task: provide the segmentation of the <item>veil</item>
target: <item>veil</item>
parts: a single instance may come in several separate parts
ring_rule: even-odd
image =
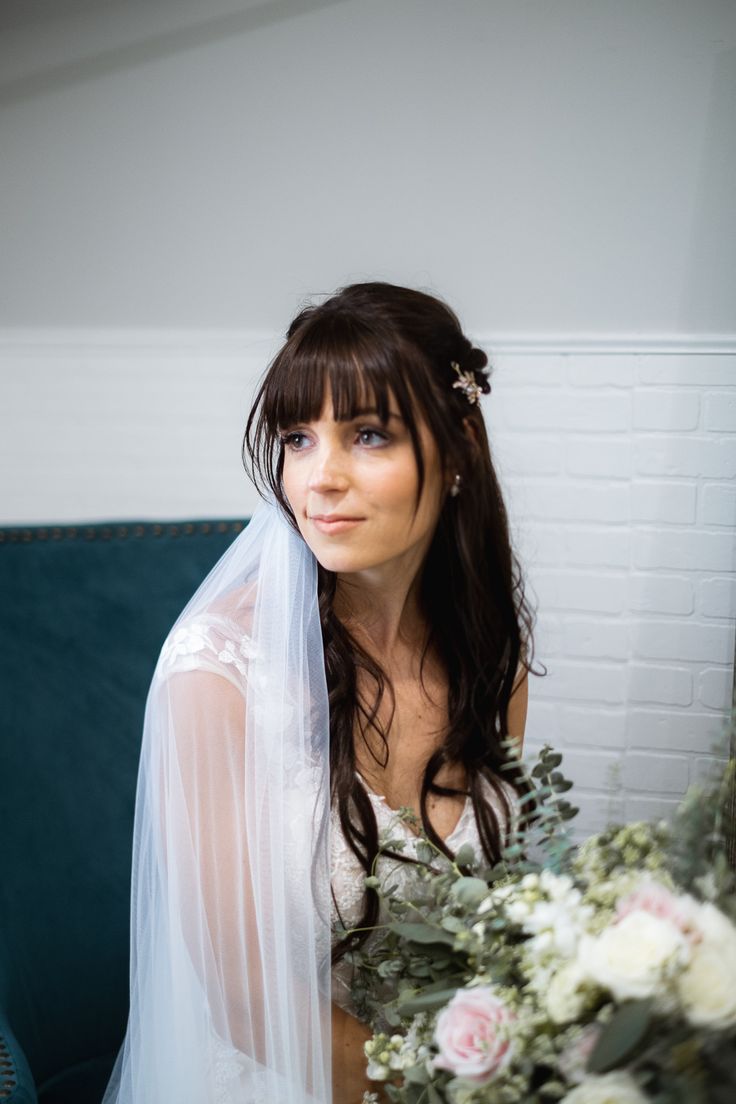
[[[132,859],[130,1009],[126,1032],[102,1104],[331,1104],[330,893],[329,834],[329,713],[317,595],[317,563],[272,497],[258,506],[249,524],[224,553],[179,616],[162,647],[148,693],[137,784]]]

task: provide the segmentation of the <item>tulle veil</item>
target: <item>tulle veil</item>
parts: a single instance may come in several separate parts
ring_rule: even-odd
[[[147,697],[137,785],[132,856],[130,1010],[126,1033],[102,1104],[331,1104],[329,789],[329,713],[318,605],[316,559],[273,499],[264,500],[181,612],[161,650]]]

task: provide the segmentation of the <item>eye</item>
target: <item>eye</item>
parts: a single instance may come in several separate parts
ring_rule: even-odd
[[[305,434],[295,431],[287,433],[280,434],[280,440],[283,447],[292,451],[300,451],[302,447],[302,442],[305,438]]]
[[[361,443],[370,447],[371,443],[369,440],[365,440],[365,437],[377,439],[378,445],[388,441],[388,434],[372,427],[363,427],[358,430],[358,435],[361,439]]]

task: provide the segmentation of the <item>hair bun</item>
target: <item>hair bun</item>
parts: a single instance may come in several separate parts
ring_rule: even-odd
[[[478,385],[484,394],[488,394],[491,390],[490,376],[490,370],[488,366],[488,358],[486,353],[478,347],[470,346],[469,350],[460,366],[467,371],[472,372]]]

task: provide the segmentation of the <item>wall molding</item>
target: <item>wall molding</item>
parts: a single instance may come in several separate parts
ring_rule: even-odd
[[[275,353],[283,337],[274,331],[240,330],[120,329],[46,328],[32,329],[0,328],[0,353],[33,353],[51,349],[116,350],[206,351],[213,355],[232,355],[241,352],[255,353],[271,348]],[[549,334],[480,333],[469,330],[470,335],[492,355],[558,356],[563,355],[703,355],[736,356],[736,333],[676,334],[672,333],[602,334],[589,333]]]

